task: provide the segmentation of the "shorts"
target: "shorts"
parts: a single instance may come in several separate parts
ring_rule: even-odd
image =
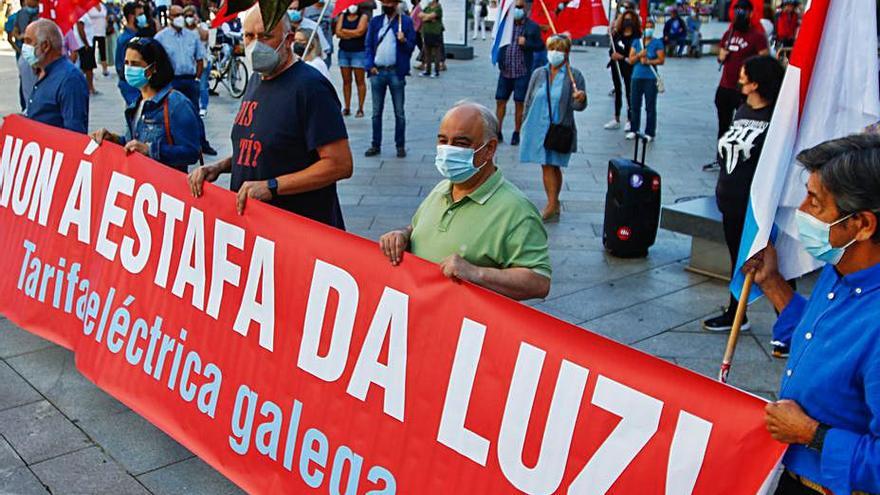
[[[95,36],[94,38],[93,49],[97,51],[100,61],[106,63],[107,61],[107,51],[106,38],[103,36]]]
[[[351,51],[339,50],[338,55],[338,66],[343,67],[361,69],[365,69],[366,57],[364,51],[352,52]]]
[[[80,68],[84,71],[91,70],[95,69],[97,66],[95,56],[94,46],[87,47],[85,46],[77,50],[78,55],[79,55],[78,59]]]
[[[508,101],[512,93],[515,102],[525,102],[526,96],[531,75],[527,74],[517,78],[509,78],[499,75],[496,92],[495,99],[502,101]]]

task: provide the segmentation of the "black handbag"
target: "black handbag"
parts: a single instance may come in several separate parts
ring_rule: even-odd
[[[546,74],[546,93],[548,105],[548,111],[550,118],[550,124],[545,137],[543,145],[546,150],[562,153],[571,153],[571,149],[574,138],[574,128],[571,126],[553,123],[552,109],[552,105],[550,97],[550,89],[549,68]]]

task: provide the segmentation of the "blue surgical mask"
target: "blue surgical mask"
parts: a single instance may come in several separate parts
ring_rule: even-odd
[[[524,9],[517,7],[514,10],[514,19],[517,20],[521,20],[525,17],[525,13]]]
[[[39,58],[36,54],[36,50],[34,46],[29,44],[23,44],[21,48],[21,55],[28,64],[32,67],[36,66],[39,62]]]
[[[451,145],[438,145],[435,160],[435,165],[440,174],[454,184],[458,184],[466,181],[473,177],[485,163],[485,162],[478,167],[474,166],[473,160],[475,153],[487,145],[485,144],[476,149],[460,147]]]
[[[39,8],[37,7],[30,7],[26,6],[23,10],[31,15],[39,13]]]
[[[565,53],[561,51],[551,50],[547,52],[548,62],[554,67],[559,67],[564,63],[565,59]]]
[[[146,75],[146,68],[144,67],[126,65],[124,69],[124,76],[127,83],[136,89],[140,89],[147,85],[150,79]]]
[[[136,17],[136,23],[137,27],[143,28],[147,26],[147,18],[145,14],[141,14],[137,16]]]
[[[652,38],[654,34],[654,28],[646,28],[644,31],[644,36],[647,38]]]
[[[297,23],[301,21],[302,19],[302,14],[300,11],[296,10],[290,10],[292,11],[288,11],[288,14],[290,22]]]
[[[796,221],[800,241],[805,250],[816,259],[833,265],[838,263],[844,254],[846,249],[857,240],[854,239],[842,247],[833,247],[830,242],[830,231],[832,227],[846,220],[852,216],[851,214],[839,219],[832,223],[826,223],[800,210],[796,210]]]

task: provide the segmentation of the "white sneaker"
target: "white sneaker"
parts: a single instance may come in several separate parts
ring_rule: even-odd
[[[631,130],[631,124],[629,120],[628,120],[625,125],[624,129],[626,132],[630,132]]]
[[[647,142],[651,142],[655,139],[654,137],[649,135],[645,135],[645,141]]]
[[[627,132],[625,136],[625,139],[630,140],[632,140],[636,138],[636,133],[629,131],[631,132]]]
[[[605,130],[615,130],[620,128],[620,122],[616,120],[612,119],[603,126]]]
[[[201,109],[199,112],[199,116],[203,118],[206,117],[207,113],[207,109]]]

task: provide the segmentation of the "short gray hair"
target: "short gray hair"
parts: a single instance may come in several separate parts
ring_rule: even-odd
[[[44,41],[49,43],[51,50],[61,52],[62,48],[63,37],[60,29],[54,21],[45,18],[37,20],[33,23],[33,27],[35,39],[37,45],[42,44]]]
[[[486,143],[493,139],[497,139],[500,125],[495,114],[487,107],[479,103],[469,100],[460,100],[453,105],[452,109],[463,107],[470,107],[479,111],[483,125],[483,142]]]
[[[873,134],[854,134],[846,137],[830,140],[808,149],[801,151],[796,158],[808,172],[817,174],[823,186],[830,192],[841,215],[845,215],[865,211],[880,212],[880,136]],[[880,242],[880,227],[871,238],[876,242]]]

